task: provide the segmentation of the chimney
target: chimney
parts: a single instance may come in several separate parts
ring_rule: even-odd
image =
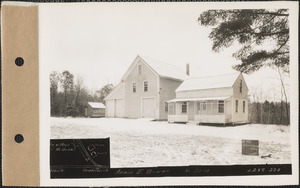
[[[190,73],[190,69],[189,64],[186,64],[186,75],[188,75],[189,77]]]

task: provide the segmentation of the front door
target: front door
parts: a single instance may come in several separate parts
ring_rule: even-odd
[[[188,113],[187,111],[188,115],[188,119],[189,121],[193,121],[194,119],[194,113],[195,115],[194,111],[195,103],[194,105],[195,102],[194,101],[190,101],[189,103],[188,101]]]

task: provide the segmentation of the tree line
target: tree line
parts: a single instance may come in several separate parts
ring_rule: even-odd
[[[290,121],[290,117],[286,115],[290,113],[285,112],[288,110],[289,112],[290,103],[285,104],[287,103],[286,102],[282,100],[279,102],[275,102],[266,100],[263,102],[251,102],[249,103],[248,116],[249,123],[268,124],[289,125]],[[288,108],[285,107],[288,106]]]
[[[54,71],[50,73],[50,96],[51,112],[51,116],[61,116],[65,117],[67,116],[71,116],[75,117],[84,116],[86,106],[88,102],[101,102],[105,104],[104,98],[109,94],[113,87],[113,84],[108,84],[103,87],[95,92],[90,92],[84,85],[82,77],[78,76],[75,78],[73,74],[68,71],[64,71],[61,73]]]
[[[101,102],[105,104],[104,98],[112,91],[113,86],[112,84],[108,84],[93,93],[89,91],[84,85],[82,77],[79,76],[75,78],[73,74],[68,71],[64,71],[61,73],[54,71],[50,74],[50,90],[51,112],[51,116],[59,116],[63,117],[70,116],[77,117],[84,116],[86,106],[88,102]],[[254,93],[252,96],[254,98],[253,101],[249,101],[248,117],[249,123],[270,124],[287,124],[288,126],[290,120],[289,116],[289,112],[290,104],[282,100],[277,102],[266,100],[264,102],[260,102],[260,96]]]

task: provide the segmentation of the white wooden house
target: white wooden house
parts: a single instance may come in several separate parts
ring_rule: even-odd
[[[248,119],[248,89],[242,73],[236,73],[234,74],[229,74],[217,76],[197,78],[190,78],[184,81],[176,90],[176,98],[169,101],[168,100],[169,108],[168,122],[195,122],[201,124],[220,124],[224,125],[229,124],[240,124],[247,123]]]

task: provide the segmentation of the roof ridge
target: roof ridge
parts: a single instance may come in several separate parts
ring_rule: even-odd
[[[151,60],[154,61],[168,65],[173,66],[180,69],[182,68],[178,66],[173,64],[167,63],[163,61],[152,58],[148,56],[139,55],[142,59],[146,58]],[[146,63],[148,62],[146,61],[145,61]]]
[[[218,75],[209,76],[197,77],[190,77],[187,79],[195,79],[206,78],[215,77],[222,76],[231,75],[240,74],[240,72],[235,72],[237,73],[229,73]]]

